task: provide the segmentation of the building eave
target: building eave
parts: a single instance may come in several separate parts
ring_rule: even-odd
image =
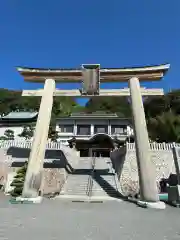
[[[104,119],[109,120],[117,120],[128,121],[132,121],[131,118],[123,118],[116,116],[118,117],[107,117],[109,116],[105,117],[106,116],[99,117],[87,116],[77,117],[65,116],[63,117],[64,116],[56,118],[57,122],[59,120],[100,120]]]
[[[138,67],[124,68],[101,68],[100,71],[100,78],[101,82],[123,82],[128,80],[129,78],[134,77],[138,77],[140,81],[146,81],[159,80],[163,77],[170,67],[170,64],[161,64],[163,65],[149,66]],[[81,82],[82,80],[82,69],[64,69],[42,68],[35,68],[21,67],[17,67],[17,71],[23,76],[25,81],[34,82],[43,82],[48,78],[52,78],[56,80],[58,82]]]
[[[9,125],[13,124],[11,125],[16,124],[14,125],[18,124],[16,125],[21,124],[26,124],[35,123],[37,120],[37,116],[36,118],[30,119],[10,119],[12,120],[6,119],[0,119],[0,125],[2,126],[3,125],[7,125],[5,126]]]

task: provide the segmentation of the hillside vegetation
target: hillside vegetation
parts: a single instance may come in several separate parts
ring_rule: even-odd
[[[150,139],[160,142],[180,142],[180,90],[174,90],[160,97],[153,97],[144,99],[144,104],[147,122],[149,133]],[[127,98],[123,97],[95,97],[89,100],[84,107],[77,104],[74,98],[70,97],[54,97],[54,103],[52,113],[51,126],[53,126],[56,117],[61,116],[69,116],[73,112],[87,112],[104,111],[108,113],[117,113],[120,117],[131,118],[131,107],[129,102]],[[21,97],[21,91],[16,91],[4,89],[0,89],[0,114],[6,114],[12,111],[38,111],[40,102],[40,97]]]

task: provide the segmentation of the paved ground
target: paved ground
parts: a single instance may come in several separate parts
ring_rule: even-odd
[[[61,202],[59,199],[55,200],[46,200],[40,205],[36,204],[32,205],[11,205],[4,198],[0,198],[0,240],[24,240],[54,240],[58,239],[65,240],[113,240],[117,239],[128,240],[166,240],[164,239],[171,240],[180,239],[180,209],[169,207],[165,210],[154,210],[142,209],[131,203],[121,202],[94,203],[79,203]]]

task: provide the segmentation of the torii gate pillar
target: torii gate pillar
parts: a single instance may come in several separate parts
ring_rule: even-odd
[[[46,79],[45,82],[43,94],[41,100],[41,102],[37,121],[36,126],[35,134],[34,135],[32,147],[28,163],[28,167],[27,171],[23,190],[22,195],[23,198],[34,198],[38,197],[41,184],[42,176],[42,172],[43,168],[44,158],[46,147],[45,147],[47,142],[49,127],[51,118],[51,114],[53,103],[53,96],[55,89],[55,81],[52,79]]]
[[[150,202],[155,203],[153,202],[158,202],[159,200],[156,181],[155,170],[152,165],[151,160],[149,145],[149,140],[147,128],[142,97],[140,89],[140,85],[139,80],[137,77],[132,77],[134,78],[130,78],[129,82],[130,94],[132,110],[132,114],[134,126],[135,141],[136,149],[137,163],[139,171],[139,178],[140,192],[141,200],[143,201]]]

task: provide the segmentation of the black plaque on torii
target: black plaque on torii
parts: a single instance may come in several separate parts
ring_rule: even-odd
[[[94,96],[95,95],[99,95],[100,83],[100,64],[82,64],[82,77],[83,75],[82,84],[82,89],[80,89],[82,95],[90,95]]]

